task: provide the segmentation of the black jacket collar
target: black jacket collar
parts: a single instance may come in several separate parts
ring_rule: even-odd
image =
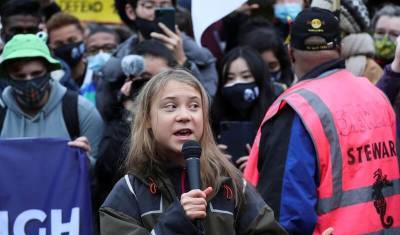
[[[344,69],[345,67],[345,61],[342,59],[335,59],[319,65],[307,73],[302,77],[298,80],[300,81],[308,79],[311,79],[319,77],[322,74],[328,71],[336,69]]]

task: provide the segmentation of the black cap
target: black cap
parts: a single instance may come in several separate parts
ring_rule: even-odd
[[[340,31],[339,18],[330,11],[325,9],[314,7],[310,7],[312,8],[307,8],[300,12],[291,26],[291,47],[296,49],[309,51],[328,50],[337,49],[340,45],[341,38]],[[326,41],[326,43],[315,45],[305,45],[305,40],[312,36],[316,36],[324,38]]]

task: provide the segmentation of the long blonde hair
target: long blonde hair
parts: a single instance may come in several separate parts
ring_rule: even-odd
[[[242,197],[242,184],[241,173],[226,158],[216,145],[210,125],[209,120],[209,100],[206,92],[198,80],[193,75],[186,71],[181,69],[172,69],[159,74],[152,78],[142,89],[136,100],[136,111],[131,130],[131,143],[126,164],[128,172],[133,170],[145,173],[162,171],[162,167],[167,159],[157,153],[156,143],[148,126],[150,119],[150,111],[153,100],[167,84],[170,81],[176,81],[191,86],[201,94],[201,98],[203,114],[203,134],[199,142],[202,148],[202,152],[200,160],[200,173],[203,186],[211,186],[215,190],[219,190],[221,181],[219,179],[224,176],[232,179],[232,186],[234,189],[238,204]]]

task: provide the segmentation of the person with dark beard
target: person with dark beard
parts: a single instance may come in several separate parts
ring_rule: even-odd
[[[208,49],[200,47],[196,44],[194,40],[178,30],[174,32],[162,25],[158,25],[155,20],[155,8],[166,8],[175,7],[175,1],[169,0],[115,0],[115,5],[117,12],[124,23],[138,33],[133,35],[123,43],[119,47],[113,55],[113,56],[104,68],[100,71],[105,79],[110,81],[109,88],[98,88],[102,90],[112,89],[112,84],[119,81],[124,78],[122,71],[119,65],[122,58],[129,54],[135,54],[132,48],[141,41],[152,38],[158,39],[168,47],[173,53],[179,65],[188,69],[196,76],[205,88],[209,96],[213,96],[216,91],[218,77],[215,65],[215,59]],[[107,109],[113,104],[100,104],[96,103],[102,114],[106,113],[104,117],[109,121],[111,112],[103,109]],[[164,33],[156,33],[157,30]],[[112,97],[106,100],[112,100]]]

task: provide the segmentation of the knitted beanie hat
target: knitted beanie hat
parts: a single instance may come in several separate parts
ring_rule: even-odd
[[[342,31],[348,34],[356,33],[365,32],[369,29],[370,23],[369,13],[367,8],[363,1],[364,0],[341,0],[340,15],[340,27]],[[310,6],[317,7],[327,9],[333,11],[332,7],[334,0],[313,0]]]

